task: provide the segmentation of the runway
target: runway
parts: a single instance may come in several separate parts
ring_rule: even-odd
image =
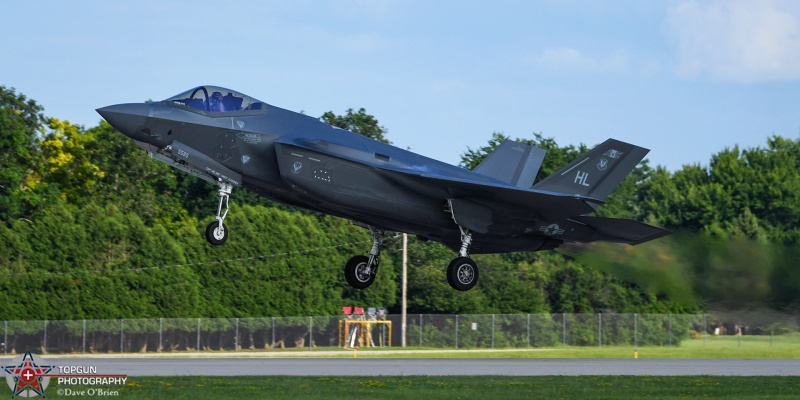
[[[268,358],[80,358],[61,357],[48,360],[50,364],[58,366],[95,366],[97,373],[110,374],[127,374],[131,376],[185,376],[189,375],[206,376],[406,376],[415,375],[438,376],[471,376],[494,375],[498,376],[597,375],[675,376],[698,375],[741,376],[800,376],[800,360],[702,359],[489,359],[482,358],[468,359],[416,359]],[[5,366],[12,361],[4,359]]]

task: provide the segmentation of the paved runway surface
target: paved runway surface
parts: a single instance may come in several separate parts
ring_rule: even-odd
[[[47,360],[51,365],[64,366],[96,366],[99,374],[127,374],[131,376],[179,376],[183,375],[224,376],[254,375],[261,376],[281,375],[302,376],[394,376],[427,375],[435,376],[450,375],[472,376],[487,375],[523,376],[564,375],[639,375],[662,376],[693,375],[754,376],[770,376],[777,375],[800,376],[800,360],[686,359],[448,359],[340,359],[256,358],[64,358]]]

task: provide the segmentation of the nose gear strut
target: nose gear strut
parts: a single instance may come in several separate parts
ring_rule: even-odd
[[[208,225],[205,232],[207,241],[212,245],[217,246],[224,244],[228,237],[228,231],[223,224],[223,222],[229,210],[229,198],[232,191],[232,185],[226,182],[218,181],[217,184],[219,188],[218,194],[219,196],[219,203],[215,221]],[[223,210],[223,204],[224,206],[224,213]]]

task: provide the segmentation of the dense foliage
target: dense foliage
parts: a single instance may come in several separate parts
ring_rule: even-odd
[[[226,246],[208,247],[201,233],[216,211],[216,191],[214,186],[148,159],[144,153],[105,122],[89,129],[43,115],[42,107],[12,89],[0,86],[0,289],[3,300],[0,319],[84,319],[164,317],[222,317],[336,315],[343,305],[382,306],[399,310],[400,239],[388,239],[377,283],[365,291],[351,290],[344,281],[341,267],[352,254],[365,254],[370,246],[368,231],[342,220],[272,203],[242,189],[233,193],[228,220],[233,230]],[[443,313],[680,312],[708,306],[744,307],[756,304],[781,309],[797,305],[800,276],[792,266],[800,233],[797,223],[800,218],[800,141],[772,136],[764,149],[728,148],[713,156],[709,166],[689,165],[674,173],[642,162],[598,212],[603,215],[635,218],[687,233],[639,247],[595,246],[567,251],[476,256],[482,272],[478,287],[468,292],[454,292],[446,282],[444,270],[454,253],[438,244],[410,239],[409,313]],[[538,180],[587,150],[586,144],[559,146],[554,140],[535,133],[532,138],[518,139],[549,150]],[[365,109],[340,116],[327,112],[321,120],[387,142],[385,129]],[[461,165],[471,168],[506,137],[495,133],[486,147],[466,151]]]

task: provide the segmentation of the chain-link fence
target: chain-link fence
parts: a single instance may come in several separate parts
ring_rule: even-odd
[[[542,348],[572,346],[693,346],[697,347],[800,346],[800,320],[796,316],[763,312],[739,312],[694,315],[676,314],[502,314],[468,315],[409,314],[406,321],[406,347],[462,349],[524,348]],[[310,351],[354,346],[399,347],[402,342],[402,323],[400,315],[389,315],[379,320],[349,316],[309,316],[303,317],[140,319],[57,321],[2,321],[2,347],[4,354],[16,354],[28,349],[41,353],[121,353],[212,351],[243,351],[291,349]]]

